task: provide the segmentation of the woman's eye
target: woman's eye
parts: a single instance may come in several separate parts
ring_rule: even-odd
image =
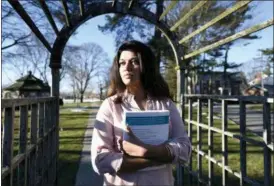
[[[131,60],[132,64],[138,65],[139,63],[140,62],[136,59],[132,59],[134,60]]]
[[[124,66],[125,64],[125,62],[123,61],[119,63],[121,65],[119,66]]]

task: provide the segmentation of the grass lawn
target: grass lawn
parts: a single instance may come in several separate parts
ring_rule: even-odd
[[[247,177],[248,177],[260,182],[263,186],[264,172],[264,163],[263,148],[246,142],[247,150],[246,160],[247,172]],[[239,140],[229,137],[228,138],[228,165],[232,170],[236,172],[240,172],[240,144]],[[218,161],[222,162],[222,138],[221,134],[214,132],[213,135],[213,157]],[[222,185],[222,169],[218,165],[214,165],[213,185]],[[209,148],[208,143],[208,132],[205,128],[202,131],[202,150],[207,154]],[[208,179],[208,160],[203,157],[202,160],[202,178],[207,181]],[[228,125],[228,131],[236,134],[240,134],[239,126],[233,122],[229,120]],[[228,172],[228,185],[240,185],[240,180],[235,176]],[[197,129],[196,125],[193,125],[192,138],[192,145],[197,148]],[[197,171],[197,153],[192,151],[192,160],[193,172]],[[254,134],[250,132],[246,132],[248,137],[259,141],[263,141],[263,139]],[[204,124],[208,124],[207,112],[207,108],[203,108],[203,115],[202,120]],[[213,119],[214,127],[221,129],[221,119]],[[188,180],[188,176],[185,172],[184,179],[184,183],[189,184]],[[193,107],[193,120],[196,120],[197,116],[195,109]],[[187,124],[185,121],[185,128],[188,129]],[[194,180],[194,186],[196,183]],[[186,118],[188,115],[186,113]]]
[[[63,128],[59,132],[60,139],[59,150],[59,162],[58,185],[61,186],[74,186],[79,164],[80,157],[83,146],[83,141],[85,132],[88,122],[90,115],[95,118],[97,110],[101,103],[83,103],[81,104],[77,103],[75,104],[66,104],[60,108],[60,128]],[[87,109],[82,112],[72,112],[72,110],[79,107],[86,107]]]
[[[59,131],[60,140],[59,149],[59,159],[58,182],[58,186],[74,186],[80,158],[83,145],[83,141],[85,132],[90,115],[95,118],[98,109],[101,103],[97,102],[95,103],[74,103],[64,104],[64,106],[60,106],[60,121],[59,126],[63,129]],[[14,143],[13,145],[14,149],[13,153],[15,157],[18,154],[19,144],[19,135],[20,125],[19,127],[20,112],[16,110],[15,114],[14,131]],[[83,112],[73,112],[74,109],[85,108]],[[30,110],[28,116],[28,127],[30,127]],[[30,143],[30,133],[29,129],[27,133],[28,137],[28,143]],[[2,123],[1,127],[3,127],[3,112],[2,115]],[[3,130],[1,130],[2,134],[3,136]]]

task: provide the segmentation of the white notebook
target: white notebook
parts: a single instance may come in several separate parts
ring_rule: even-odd
[[[124,124],[130,126],[131,129],[135,136],[137,137],[143,142],[147,144],[158,145],[163,143],[168,140],[169,130],[169,111],[167,110],[153,110],[149,111],[126,111],[124,114]],[[161,165],[163,166],[159,166],[149,167],[141,170],[141,171],[148,170],[153,170],[161,168],[163,168],[167,165]],[[125,140],[129,137],[125,131],[123,137]]]

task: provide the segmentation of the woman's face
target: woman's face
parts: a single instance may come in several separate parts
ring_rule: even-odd
[[[119,61],[119,71],[121,78],[123,82],[127,87],[130,86],[135,86],[141,83],[140,79],[140,73],[141,73],[139,61],[137,56],[134,52],[126,50],[124,51],[122,51]]]

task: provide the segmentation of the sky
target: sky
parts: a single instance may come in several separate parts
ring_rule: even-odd
[[[115,51],[114,35],[110,34],[104,34],[98,30],[98,25],[104,25],[105,21],[105,15],[101,15],[91,19],[77,29],[77,35],[70,38],[69,43],[75,45],[80,45],[89,42],[93,42],[99,44],[108,54],[111,62],[114,57]],[[252,41],[248,41],[249,45],[244,45],[248,42],[239,42],[233,46],[229,52],[228,62],[243,63],[251,60],[259,55],[258,49],[264,48],[268,48],[273,47],[273,25],[256,33],[256,34],[262,38]],[[273,18],[273,1],[260,1],[260,8],[255,10],[253,14],[254,18],[248,27]],[[5,70],[2,65],[2,85],[10,84],[20,77],[18,77],[11,71]],[[68,81],[62,80],[60,87],[60,92],[67,92],[71,90],[70,86]],[[98,90],[98,86],[93,83],[89,88]],[[51,80],[49,82],[51,85]]]

